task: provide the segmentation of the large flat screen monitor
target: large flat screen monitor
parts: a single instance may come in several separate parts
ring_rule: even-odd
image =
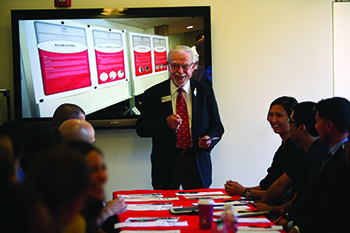
[[[98,128],[133,127],[140,113],[139,108],[142,103],[142,93],[148,88],[168,78],[167,53],[172,46],[180,44],[193,46],[197,35],[203,33],[205,40],[205,64],[207,68],[211,67],[211,40],[210,7],[171,7],[167,8],[114,8],[84,9],[12,10],[13,71],[14,77],[15,119],[31,123],[51,123],[53,113],[58,106],[64,103],[73,103],[84,109],[88,121]]]

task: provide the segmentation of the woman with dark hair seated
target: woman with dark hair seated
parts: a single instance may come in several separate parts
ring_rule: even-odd
[[[76,149],[83,153],[90,169],[90,184],[87,193],[87,202],[81,213],[86,222],[86,233],[96,233],[101,229],[105,232],[117,232],[114,229],[114,225],[118,220],[118,215],[126,211],[126,205],[123,198],[115,199],[107,202],[103,202],[104,198],[104,187],[108,177],[107,171],[102,152],[97,148],[90,144],[82,141],[75,141],[68,144],[66,147]]]
[[[289,130],[289,125],[288,121],[289,117],[292,112],[294,107],[297,103],[296,99],[292,97],[283,96],[274,100],[270,105],[267,117],[267,119],[271,126],[273,131],[281,137],[282,141],[281,145],[275,153],[271,166],[268,168],[266,177],[261,180],[258,186],[248,188],[243,186],[236,181],[227,181],[225,185],[225,190],[228,194],[244,196],[255,200],[259,200],[274,181],[278,179],[287,169],[289,165],[292,162],[299,147],[291,140]]]

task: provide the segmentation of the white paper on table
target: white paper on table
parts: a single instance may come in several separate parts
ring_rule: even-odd
[[[241,226],[243,227],[238,227],[238,231],[237,231],[238,233],[241,232],[247,232],[247,231],[256,233],[263,232],[280,232],[278,231],[283,230],[283,226],[278,226],[262,227],[249,227]]]
[[[181,218],[179,217],[130,217],[124,221],[127,222],[142,222],[157,221],[174,222],[179,222],[177,221]]]
[[[268,219],[264,217],[251,218],[247,217],[248,218],[237,218],[237,222],[240,223],[269,223],[272,222]]]
[[[224,195],[224,193],[220,191],[215,191],[217,192],[180,192],[175,194],[178,196],[201,196],[216,195]]]
[[[188,226],[188,222],[187,221],[177,222],[172,222],[158,221],[154,221],[152,222],[127,222],[117,223],[114,225],[114,229],[120,228],[123,227],[164,227],[181,226]]]
[[[140,230],[135,231],[131,230],[124,230],[120,232],[123,233],[179,233],[182,231],[178,230],[146,230],[138,231]]]
[[[221,203],[223,204],[228,203],[234,205],[246,205],[250,204],[243,200],[230,200],[232,201],[226,201]]]
[[[236,211],[242,210],[246,210],[250,209],[250,207],[245,205],[241,206],[235,206],[234,209]],[[223,210],[226,208],[223,206],[214,206],[214,210]]]
[[[179,198],[177,197],[170,197],[166,198],[162,197],[150,197],[146,198],[133,198],[127,199],[129,198],[124,198],[124,201],[127,202],[134,202],[151,201],[170,201],[179,200]]]
[[[186,196],[187,199],[192,200],[207,199],[228,199],[233,197],[225,195],[221,195],[219,196],[192,196],[188,197]]]
[[[128,199],[135,198],[140,198],[155,197],[162,197],[164,196],[160,193],[150,193],[148,194],[138,194],[122,195],[116,195],[119,197],[130,198]]]
[[[214,203],[214,206],[223,206],[227,203],[228,203],[235,206],[236,205],[239,206],[244,206],[249,204],[244,204],[240,201],[234,200],[233,201],[225,202]],[[198,203],[192,203],[193,206],[198,206]],[[237,207],[233,207],[235,208]]]
[[[169,210],[174,205],[171,203],[153,203],[149,204],[128,204],[127,206],[127,210],[139,211],[143,211],[160,210]]]

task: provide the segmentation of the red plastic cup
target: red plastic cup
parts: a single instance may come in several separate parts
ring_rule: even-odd
[[[199,221],[200,229],[212,229],[213,216],[214,202],[212,199],[200,199],[198,202]]]

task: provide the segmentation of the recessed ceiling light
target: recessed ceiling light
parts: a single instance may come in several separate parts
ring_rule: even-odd
[[[187,29],[189,29],[193,28],[193,26],[187,26]]]

